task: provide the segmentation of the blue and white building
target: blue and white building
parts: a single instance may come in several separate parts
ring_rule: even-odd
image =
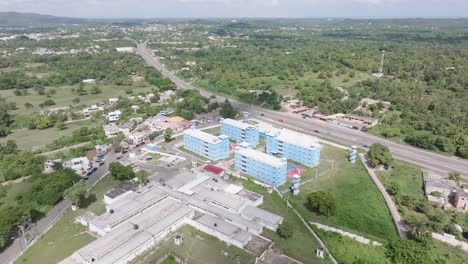
[[[287,130],[282,129],[275,132],[268,133],[266,137],[266,153],[278,157],[283,157],[309,167],[314,167],[320,164],[320,157],[321,147],[317,138]]]
[[[211,160],[218,160],[225,159],[229,157],[229,137],[225,135],[215,136],[211,134],[204,132],[194,128],[190,128],[184,132],[184,148],[197,154],[207,158]]]
[[[220,128],[221,134],[228,135],[230,139],[239,143],[244,142],[249,143],[252,147],[256,147],[259,143],[259,131],[256,127],[245,122],[240,121],[231,119],[222,119],[220,123],[221,129]]]
[[[235,170],[241,173],[246,174],[260,181],[273,186],[280,186],[286,182],[287,172],[287,162],[286,158],[278,158],[256,150],[249,148],[249,144],[243,141],[239,146],[235,153]]]

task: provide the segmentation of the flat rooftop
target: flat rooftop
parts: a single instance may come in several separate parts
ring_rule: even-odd
[[[229,119],[223,119],[221,122],[221,124],[225,124],[231,126],[241,129],[245,130],[250,129],[256,129],[255,126],[253,126],[247,123],[243,123],[245,122],[227,118]]]
[[[221,141],[218,137],[200,130],[196,129],[189,129],[184,132],[185,135],[188,135],[201,140],[204,142],[205,142],[212,144],[217,144],[221,142]]]
[[[282,166],[286,166],[287,162],[286,161],[281,159],[253,149],[247,148],[240,148],[235,152],[238,154],[257,161],[271,166],[277,168]]]
[[[245,244],[249,241],[251,237],[250,233],[219,218],[206,214],[194,220],[197,222],[207,227],[223,234],[235,240]]]
[[[297,146],[299,146],[308,149],[316,149],[321,147],[318,138],[289,130],[282,129],[275,133],[269,133],[269,135],[275,136],[276,134],[276,138],[280,141]]]
[[[254,220],[258,220],[272,226],[276,226],[282,222],[283,218],[283,217],[277,215],[264,210],[253,206],[247,205],[241,212],[241,214],[254,219]]]
[[[174,223],[193,212],[193,209],[175,199],[168,197],[149,209],[144,213],[137,215],[128,222],[114,230],[110,233],[92,242],[77,252],[83,259],[96,259],[95,263],[113,263],[148,241],[154,236],[171,227]]]

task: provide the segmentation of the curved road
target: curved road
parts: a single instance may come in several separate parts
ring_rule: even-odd
[[[380,143],[388,146],[392,154],[395,158],[415,164],[435,172],[446,174],[450,172],[459,172],[464,178],[468,178],[468,161],[460,158],[447,156],[442,155],[410,146],[400,144],[372,135],[360,131],[347,128],[316,119],[304,119],[299,115],[274,111],[253,106],[230,99],[232,105],[243,111],[248,111],[257,118],[291,129],[305,133],[321,137],[347,145],[354,145],[363,148],[374,143]],[[142,44],[137,44],[137,52],[149,65],[159,70],[164,76],[169,78],[181,89],[195,89],[199,90],[201,94],[208,97],[214,94],[197,88],[181,79],[165,68],[153,55],[151,50],[146,47],[146,43]],[[224,100],[224,97],[217,96],[217,100]],[[278,119],[283,119],[285,122],[277,122]]]

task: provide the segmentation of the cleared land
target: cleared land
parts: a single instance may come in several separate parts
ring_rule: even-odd
[[[36,130],[23,129],[17,130],[5,137],[0,140],[0,142],[5,142],[8,140],[15,140],[17,144],[20,149],[32,150],[30,149],[34,148],[41,148],[51,143],[62,136],[70,136],[74,131],[87,126],[89,127],[97,125],[89,120],[84,120],[67,124],[68,129],[63,130],[59,130],[54,127],[46,129],[41,130],[35,129]]]
[[[0,96],[6,99],[7,101],[16,103],[17,109],[11,112],[16,115],[23,115],[37,112],[42,110],[38,105],[48,99],[52,99],[57,104],[50,107],[51,108],[72,106],[76,106],[78,105],[73,103],[74,98],[80,98],[79,106],[80,104],[88,105],[95,104],[107,100],[109,98],[121,96],[125,97],[132,96],[125,93],[126,90],[131,89],[135,95],[141,92],[150,92],[151,90],[149,86],[126,86],[106,85],[96,84],[103,93],[91,94],[90,91],[94,85],[85,85],[84,88],[88,93],[85,95],[79,96],[71,90],[77,90],[79,86],[78,85],[74,86],[52,87],[48,87],[45,91],[55,90],[57,93],[48,98],[46,95],[39,95],[32,89],[25,89],[30,94],[23,96],[17,96],[14,94],[14,90],[0,90]],[[25,103],[31,103],[35,107],[28,110],[24,106]]]
[[[197,230],[190,226],[183,226],[171,235],[162,243],[154,249],[139,257],[130,263],[137,264],[154,263],[165,256],[166,254],[171,253],[191,264],[223,263],[227,264],[248,263],[254,263],[255,257],[244,250],[232,245],[230,246],[214,237]],[[183,243],[179,246],[175,245],[174,240],[176,234],[183,236]],[[178,263],[176,262],[168,262],[171,263]]]
[[[118,186],[119,182],[115,181],[112,177],[106,175],[96,186],[91,189],[87,207],[74,211],[68,210],[64,215],[49,231],[16,261],[16,263],[43,264],[57,263],[67,257],[80,248],[88,244],[97,238],[87,233],[87,228],[80,224],[74,223],[75,218],[88,210],[98,215],[105,212],[105,208],[103,200],[103,194],[110,189]]]
[[[324,146],[321,157],[322,161],[334,160],[334,163],[325,164],[329,166],[329,170],[307,183],[301,186],[301,194],[297,197],[289,196],[289,200],[306,219],[310,221],[315,221],[343,229],[352,233],[358,234],[378,240],[383,240],[397,238],[397,234],[390,215],[383,198],[363,167],[359,162],[352,164],[346,160],[346,151],[328,146]],[[312,213],[306,206],[308,194],[320,190],[324,190],[329,192],[334,196],[336,203],[336,214],[332,216],[328,217]],[[305,175],[311,174],[315,175],[315,170],[306,171]],[[304,178],[311,178],[316,177],[311,175]]]

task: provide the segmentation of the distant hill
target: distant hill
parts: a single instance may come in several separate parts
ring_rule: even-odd
[[[85,24],[89,22],[88,20],[79,18],[73,18],[57,17],[49,15],[45,15],[32,13],[4,12],[0,12],[0,27],[28,27],[32,28],[49,27],[64,25]]]

